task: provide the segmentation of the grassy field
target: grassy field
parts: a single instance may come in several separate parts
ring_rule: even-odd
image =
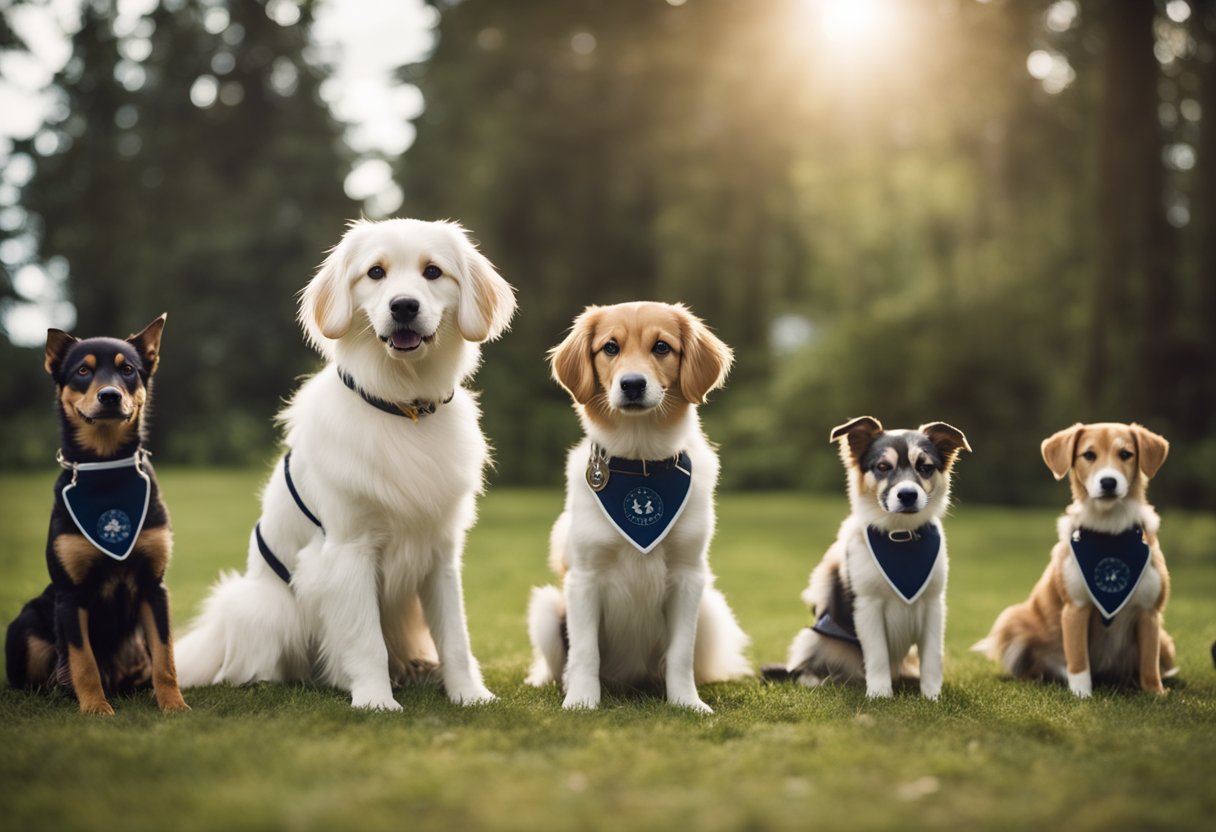
[[[945,691],[936,704],[903,690],[894,700],[870,703],[858,689],[805,689],[750,681],[704,687],[701,695],[717,712],[708,718],[672,709],[650,695],[610,694],[598,713],[564,713],[557,688],[536,691],[521,684],[529,656],[524,617],[528,587],[548,580],[544,547],[561,498],[557,492],[496,489],[486,498],[466,552],[465,585],[474,647],[498,702],[467,709],[452,707],[437,689],[416,686],[399,691],[404,714],[354,713],[340,691],[307,687],[209,688],[185,692],[192,712],[163,718],[149,695],[117,699],[114,719],[82,717],[71,701],[0,688],[0,829],[509,829],[1064,828],[1079,830],[1209,828],[1216,811],[1216,678],[1207,649],[1216,635],[1216,517],[1166,511],[1162,538],[1175,584],[1166,623],[1178,642],[1182,672],[1167,698],[1102,689],[1089,701],[1076,701],[1065,689],[1002,681],[984,659],[967,651],[1004,605],[1024,597],[1041,570],[1054,534],[1053,513],[960,505],[947,525],[952,559]],[[725,495],[712,559],[720,584],[752,639],[755,662],[781,660],[790,637],[808,621],[797,595],[843,516],[845,499],[782,495]],[[176,548],[169,578],[178,629],[195,613],[218,569],[241,566],[262,472],[169,470],[160,476],[175,525]],[[5,623],[46,583],[43,555],[52,473],[0,477],[0,613]]]

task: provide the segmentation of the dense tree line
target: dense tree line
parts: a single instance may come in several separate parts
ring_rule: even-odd
[[[564,396],[548,378],[544,355],[584,304],[647,298],[687,302],[735,347],[739,359],[730,384],[704,411],[710,435],[721,443],[728,486],[837,488],[841,478],[826,439],[830,426],[865,412],[896,426],[943,418],[967,431],[977,454],[961,468],[958,491],[967,500],[1060,500],[1037,455],[1040,438],[1076,420],[1139,420],[1170,437],[1176,449],[1156,488],[1161,498],[1209,505],[1216,491],[1203,475],[1216,453],[1211,431],[1216,395],[1216,98],[1216,1],[1192,0],[1184,7],[1114,1],[893,3],[845,42],[833,41],[818,4],[803,0],[612,0],[440,1],[437,46],[427,62],[401,70],[426,98],[415,145],[394,164],[405,194],[404,215],[460,218],[519,291],[521,310],[512,332],[488,350],[478,381],[501,482],[557,484],[563,450],[578,434]],[[66,257],[82,332],[129,330],[164,308],[170,311],[158,429],[165,458],[240,463],[272,453],[271,414],[296,375],[314,365],[294,328],[293,296],[355,207],[342,196],[340,134],[315,95],[321,71],[303,60],[311,3],[296,26],[278,26],[258,4],[176,0],[151,14],[143,84],[123,83],[124,43],[113,35],[111,4],[87,3],[69,67],[55,81],[64,94],[61,149],[41,154],[21,200],[40,230],[41,257]],[[45,457],[41,412],[12,414],[4,458]],[[19,382],[45,401],[44,380],[14,370],[2,381],[11,402]],[[213,78],[211,105],[190,101],[201,76]],[[5,344],[6,366],[38,364]],[[223,27],[205,23],[217,7],[230,17]]]

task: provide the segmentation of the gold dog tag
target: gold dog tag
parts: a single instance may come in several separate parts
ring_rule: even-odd
[[[586,471],[586,479],[591,489],[596,492],[602,491],[608,483],[610,474],[607,462],[607,452],[593,442]]]

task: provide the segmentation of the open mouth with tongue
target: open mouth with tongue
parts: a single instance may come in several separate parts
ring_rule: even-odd
[[[402,352],[410,352],[415,350],[424,343],[429,343],[433,341],[434,335],[424,336],[413,330],[404,328],[396,330],[388,336],[381,339],[394,350]]]

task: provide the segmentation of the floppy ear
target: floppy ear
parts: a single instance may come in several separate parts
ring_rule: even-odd
[[[722,387],[733,362],[733,351],[713,333],[704,323],[680,303],[675,308],[680,321],[682,348],[680,372],[680,387],[683,398],[694,405],[704,403],[708,392]]]
[[[847,438],[847,445],[842,445],[841,455],[847,464],[850,458],[855,463],[859,462],[866,450],[876,437],[883,432],[883,427],[877,419],[867,416],[855,418],[844,424],[835,427],[830,434],[830,441],[834,442]],[[845,450],[847,446],[847,455]]]
[[[167,313],[163,313],[140,332],[129,336],[126,340],[133,346],[142,359],[149,376],[154,374],[158,366],[161,340],[164,326],[167,319]]]
[[[918,430],[925,434],[942,455],[947,469],[952,466],[960,450],[971,452],[971,448],[964,434],[959,430],[944,422],[925,423]]]
[[[1140,456],[1139,463],[1140,470],[1146,478],[1151,479],[1160,468],[1168,455],[1169,447],[1168,441],[1163,437],[1134,422],[1130,427],[1137,444]]]
[[[1056,480],[1062,480],[1072,468],[1076,444],[1085,425],[1077,423],[1071,426],[1052,435],[1041,443],[1041,452],[1046,465],[1052,472]]]
[[[513,288],[499,275],[489,260],[472,246],[461,231],[466,249],[464,260],[465,266],[460,285],[460,297],[458,311],[458,326],[462,336],[466,341],[479,342],[493,340],[499,337],[507,328],[516,308],[516,302]]]
[[[593,306],[585,309],[575,320],[569,333],[563,341],[549,351],[552,376],[571,396],[578,404],[587,404],[597,391],[597,382],[593,365],[592,344],[596,325],[600,316],[600,308]]]
[[[328,252],[329,253],[301,294],[299,320],[314,338],[319,335],[329,339],[339,339],[348,332],[352,323],[353,313],[352,282],[350,278],[347,236]]]
[[[54,376],[67,352],[79,339],[62,330],[50,328],[47,331],[47,338],[45,352],[44,367],[48,373]]]

